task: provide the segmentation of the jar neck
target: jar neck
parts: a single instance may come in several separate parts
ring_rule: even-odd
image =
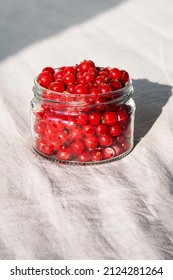
[[[97,95],[85,94],[72,94],[66,91],[62,93],[49,90],[49,89],[44,88],[38,84],[37,80],[35,78],[34,83],[33,90],[35,98],[42,102],[50,102],[50,104],[55,103],[62,104],[66,104],[66,106],[81,106],[85,106],[87,101],[91,101],[96,99],[96,97],[101,100],[102,100],[102,104],[107,104],[115,102],[119,104],[125,103],[131,98],[134,91],[132,84],[132,80],[130,79],[126,86],[120,89],[107,93],[101,93]],[[94,106],[98,105],[97,104],[96,105],[94,101]]]

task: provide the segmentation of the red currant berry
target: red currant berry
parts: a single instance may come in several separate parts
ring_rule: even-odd
[[[92,82],[96,79],[95,78],[94,74],[86,72],[85,74],[84,72],[84,76],[83,76],[85,80],[85,81],[87,84]]]
[[[41,72],[38,76],[37,78],[37,82],[42,86],[46,88],[48,88],[51,82],[53,82],[53,78],[51,74],[47,71],[43,71],[45,72]]]
[[[59,160],[71,160],[71,155],[69,149],[70,148],[65,148],[67,149],[59,149],[57,153],[57,156]]]
[[[70,151],[72,155],[77,156],[81,154],[84,150],[84,145],[82,141],[80,140],[76,140],[78,141],[73,142],[70,147]]]
[[[90,149],[94,149],[98,144],[98,138],[94,135],[90,135],[92,136],[86,136],[84,140],[84,145],[85,143],[86,148]]]
[[[49,89],[53,91],[59,92],[63,92],[64,90],[64,84],[62,82],[58,81],[55,82],[50,84]]]
[[[57,131],[57,129],[53,127],[51,125],[47,126],[47,128],[45,130],[45,136],[49,139],[54,139],[56,135]]]
[[[96,113],[91,113],[90,115],[89,113],[88,119],[90,124],[93,125],[98,125],[100,122],[100,118],[101,120],[100,114]]]
[[[111,68],[109,67],[105,67],[104,69],[103,67],[101,71],[107,72],[109,75]]]
[[[78,80],[76,82],[79,86],[79,84],[84,85],[86,85],[86,81],[84,77],[82,76],[76,79]]]
[[[79,127],[75,127],[77,128],[72,129],[69,134],[69,138],[71,141],[75,141],[80,139],[83,138],[83,134],[82,129],[79,128]]]
[[[63,76],[63,80],[66,85],[71,84],[73,84],[75,82],[75,78],[76,79],[74,74],[68,73],[70,74],[67,74]]]
[[[91,92],[91,90],[95,88],[95,87],[93,83],[89,83],[87,84],[89,92]]]
[[[123,153],[124,151],[122,145],[119,143],[117,143],[113,145],[112,148],[114,149],[116,156],[117,156]]]
[[[98,76],[95,80],[94,84],[95,84],[96,87],[100,87],[100,85],[105,83],[105,81],[104,77],[100,76]]]
[[[103,71],[100,71],[99,75],[103,77],[105,81],[108,81],[109,79],[109,73],[105,71],[101,70]]]
[[[130,122],[125,123],[122,127],[122,132],[125,137],[126,138],[130,138],[131,136],[132,130],[131,132],[131,127]]]
[[[77,124],[81,126],[85,126],[87,124],[88,120],[88,116],[86,114],[80,113],[82,114],[78,114],[76,117]]]
[[[98,110],[105,110],[105,104],[104,104],[106,101],[106,99],[102,97],[98,97],[97,100],[95,100],[94,104],[96,105],[95,109]]]
[[[88,91],[87,87],[81,84],[80,84],[76,86],[75,89],[75,94],[87,94],[88,92]]]
[[[54,154],[55,150],[54,151],[54,146],[50,144],[47,145],[46,144],[43,148],[43,151],[42,151],[45,155],[50,156]]]
[[[92,60],[88,60],[89,63],[90,61],[90,65],[91,64],[93,68],[95,68],[95,64]]]
[[[90,91],[90,94],[93,95],[99,95],[100,91],[100,90],[96,88],[92,88]]]
[[[123,136],[121,135],[120,135],[116,137],[116,140],[120,143],[122,144],[124,141],[125,140]]]
[[[88,70],[88,73],[92,73],[95,77],[97,77],[99,73],[97,69],[92,67]]]
[[[102,146],[110,146],[112,142],[112,137],[110,135],[106,134],[107,135],[103,135],[99,137],[99,144]]]
[[[101,161],[103,159],[103,155],[101,151],[96,149],[97,150],[94,150],[91,154],[91,161],[95,162],[96,161]]]
[[[117,68],[112,68],[110,71],[110,78],[114,80],[120,79],[121,77],[121,71]]]
[[[89,162],[91,157],[89,152],[85,151],[84,151],[79,155],[78,156],[78,160],[82,162]]]
[[[48,72],[53,76],[54,76],[55,70],[51,67],[45,67],[42,71],[42,72],[47,71]]]
[[[116,113],[111,111],[108,111],[106,112],[102,115],[102,122],[105,124],[110,125],[114,125],[116,122],[117,124],[118,118]]]
[[[120,125],[116,124],[111,126],[110,127],[110,132],[109,130],[110,135],[114,137],[120,135],[122,130]]]
[[[122,144],[122,146],[125,152],[126,151],[130,149],[130,144],[126,139]]]
[[[99,136],[107,134],[108,130],[108,126],[104,124],[99,124],[96,128],[96,132],[98,136],[99,134]]]
[[[106,147],[106,149],[105,147],[103,151],[102,151],[104,159],[109,159],[114,157],[115,155],[115,150],[114,149],[110,147]]]
[[[121,82],[125,83],[129,81],[129,76],[128,72],[124,71],[126,70],[121,70],[121,79],[120,77]]]
[[[120,82],[116,80],[112,80],[111,83],[112,90],[117,90],[122,88],[122,86],[121,82]]]
[[[93,62],[92,62],[88,60],[89,61],[85,60],[79,64],[79,68],[82,73],[87,72],[92,66],[93,68]]]
[[[66,67],[67,66],[62,66],[57,69],[59,70],[63,70],[64,72],[64,70]]]
[[[95,128],[91,125],[85,125],[85,127],[84,125],[82,129],[83,135],[90,136],[94,135],[95,131]]]
[[[128,115],[126,111],[124,110],[119,110],[117,111],[118,123],[122,125],[122,124],[126,123],[128,119]]]
[[[75,89],[76,85],[74,84],[70,84],[67,86],[67,90],[68,92],[73,94],[74,92],[75,94]]]
[[[39,108],[38,110],[37,108],[35,112],[34,110],[34,114],[37,118],[42,119],[44,118],[45,110],[43,108]]]
[[[51,139],[50,145],[49,145],[51,149],[52,147],[52,150],[56,151],[61,148],[62,148],[63,144],[62,141],[52,140]]]
[[[37,134],[41,135],[44,135],[47,125],[46,122],[45,122],[41,120],[35,124],[34,126],[34,130]]]
[[[58,79],[62,79],[63,75],[63,70],[58,70],[58,71],[54,73],[54,80],[56,81]]]
[[[56,139],[59,141],[61,141],[61,142],[66,144],[66,142],[67,144],[69,140],[69,136],[67,132],[65,131],[58,131],[56,135]]]
[[[65,129],[65,124],[62,122],[58,120],[57,122],[56,119],[52,121],[51,126],[57,130],[57,131],[61,131]]]
[[[66,67],[65,67],[63,71],[63,75],[70,74],[76,75],[77,70],[76,69],[74,66],[68,66]]]
[[[41,152],[43,152],[44,147],[46,146],[48,142],[44,139],[41,138],[40,140],[40,138],[36,140],[36,149]]]
[[[100,92],[103,93],[108,93],[112,91],[111,86],[107,84],[102,84],[100,87]]]

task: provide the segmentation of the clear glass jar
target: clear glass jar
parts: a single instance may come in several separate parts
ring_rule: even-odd
[[[134,142],[134,128],[135,104],[132,98],[133,88],[131,79],[123,88],[110,93],[101,93],[98,95],[84,94],[58,93],[44,88],[39,85],[35,79],[33,88],[34,96],[31,102],[31,126],[33,146],[34,150],[39,154],[44,157],[51,160],[63,163],[74,164],[91,164],[102,163],[120,159],[127,155],[132,150]]]

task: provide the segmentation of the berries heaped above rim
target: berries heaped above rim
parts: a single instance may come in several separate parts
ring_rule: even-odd
[[[115,67],[111,68],[112,67],[97,67],[93,61],[89,60],[85,60],[75,66],[62,66],[57,69],[49,66],[44,68],[41,73],[37,76],[36,82],[42,87],[50,90],[55,92],[75,94],[79,95],[88,94],[96,95],[100,93],[107,93],[115,91],[120,89],[126,86],[129,81],[129,75],[127,71],[119,69]]]

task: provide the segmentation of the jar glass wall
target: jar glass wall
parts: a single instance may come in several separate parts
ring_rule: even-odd
[[[131,80],[126,86],[118,90],[108,93],[101,93],[96,95],[84,94],[71,94],[66,92],[58,93],[41,87],[36,80],[33,89],[35,97],[31,100],[31,120],[32,142],[34,150],[39,154],[48,159],[59,162],[73,164],[92,164],[108,162],[114,160],[118,160],[124,157],[132,150],[134,142],[134,128],[135,104],[132,98],[133,88]]]

